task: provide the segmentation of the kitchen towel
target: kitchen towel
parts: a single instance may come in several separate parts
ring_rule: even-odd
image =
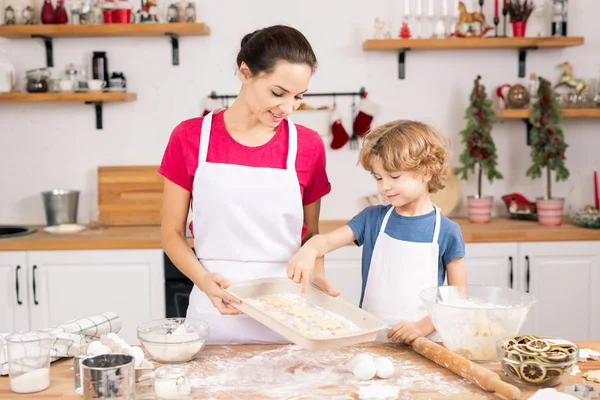
[[[121,318],[116,314],[112,312],[106,312],[101,314],[81,318],[68,321],[55,327],[41,330],[52,334],[56,337],[51,349],[51,361],[55,361],[64,357],[71,357],[79,353],[80,346],[88,343],[95,339],[99,339],[101,335],[113,332],[117,333],[121,330],[122,324]],[[0,333],[0,375],[8,375],[9,371],[8,356],[5,338],[10,334],[4,333]]]

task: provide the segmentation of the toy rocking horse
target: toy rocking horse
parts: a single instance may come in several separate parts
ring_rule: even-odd
[[[477,23],[481,24],[481,32],[477,35],[474,34],[470,36],[483,36],[489,31],[493,29],[486,21],[484,16],[479,12],[467,12],[465,4],[462,0],[458,4],[458,9],[460,14],[457,23],[456,21],[454,36],[466,36],[462,32],[461,27],[462,29],[463,24],[470,24]]]
[[[587,90],[588,86],[583,79],[574,79],[572,71],[572,67],[569,62],[563,62],[558,66],[563,69],[563,73],[558,82],[554,87],[555,88],[562,86],[566,86],[575,89],[576,94],[580,95],[582,91]]]

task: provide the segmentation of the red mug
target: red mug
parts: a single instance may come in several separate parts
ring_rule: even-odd
[[[125,24],[130,23],[131,19],[131,9],[121,8],[122,9],[117,9],[113,11],[113,21],[114,23],[118,23]]]
[[[104,21],[105,24],[113,23],[113,9],[103,9],[103,13]]]

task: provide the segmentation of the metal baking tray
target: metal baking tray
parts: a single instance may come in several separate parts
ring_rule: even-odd
[[[249,303],[244,303],[245,299],[280,293],[286,293],[301,294],[301,285],[295,283],[287,278],[266,278],[245,281],[230,286],[226,291],[243,302],[232,305],[250,317],[261,323],[302,348],[312,350],[333,349],[367,342],[371,342],[375,340],[379,331],[386,329],[387,325],[380,319],[339,297],[333,297],[315,286],[309,285],[304,296],[308,302],[346,318],[361,329],[358,331],[337,335],[333,337],[321,338],[310,337],[295,329],[280,322],[258,308]]]

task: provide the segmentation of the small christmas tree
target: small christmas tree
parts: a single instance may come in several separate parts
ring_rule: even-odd
[[[401,27],[399,33],[399,37],[405,39],[411,38],[411,31],[409,26],[407,22],[402,22]]]
[[[470,104],[466,111],[465,116],[467,123],[466,128],[460,132],[462,138],[462,142],[465,146],[464,150],[460,157],[461,167],[455,168],[455,172],[461,179],[466,180],[469,172],[475,172],[475,167],[478,168],[478,185],[477,194],[480,199],[482,196],[482,178],[484,171],[489,182],[492,183],[494,179],[503,179],[503,175],[496,169],[497,165],[497,157],[496,148],[491,135],[491,127],[495,120],[495,116],[492,106],[492,102],[488,98],[485,90],[485,86],[481,84],[481,76],[478,76],[474,82],[474,87],[470,95]]]
[[[537,101],[533,104],[531,112],[530,121],[532,125],[531,134],[531,157],[533,163],[525,174],[533,179],[541,178],[542,170],[545,167],[547,176],[547,199],[552,199],[551,182],[551,172],[555,170],[556,176],[556,182],[566,180],[569,176],[569,171],[566,167],[564,162],[565,158],[565,151],[568,146],[565,142],[562,130],[558,125],[560,121],[560,112],[555,93],[551,86],[551,83],[542,77],[538,77],[539,84],[537,94]]]

